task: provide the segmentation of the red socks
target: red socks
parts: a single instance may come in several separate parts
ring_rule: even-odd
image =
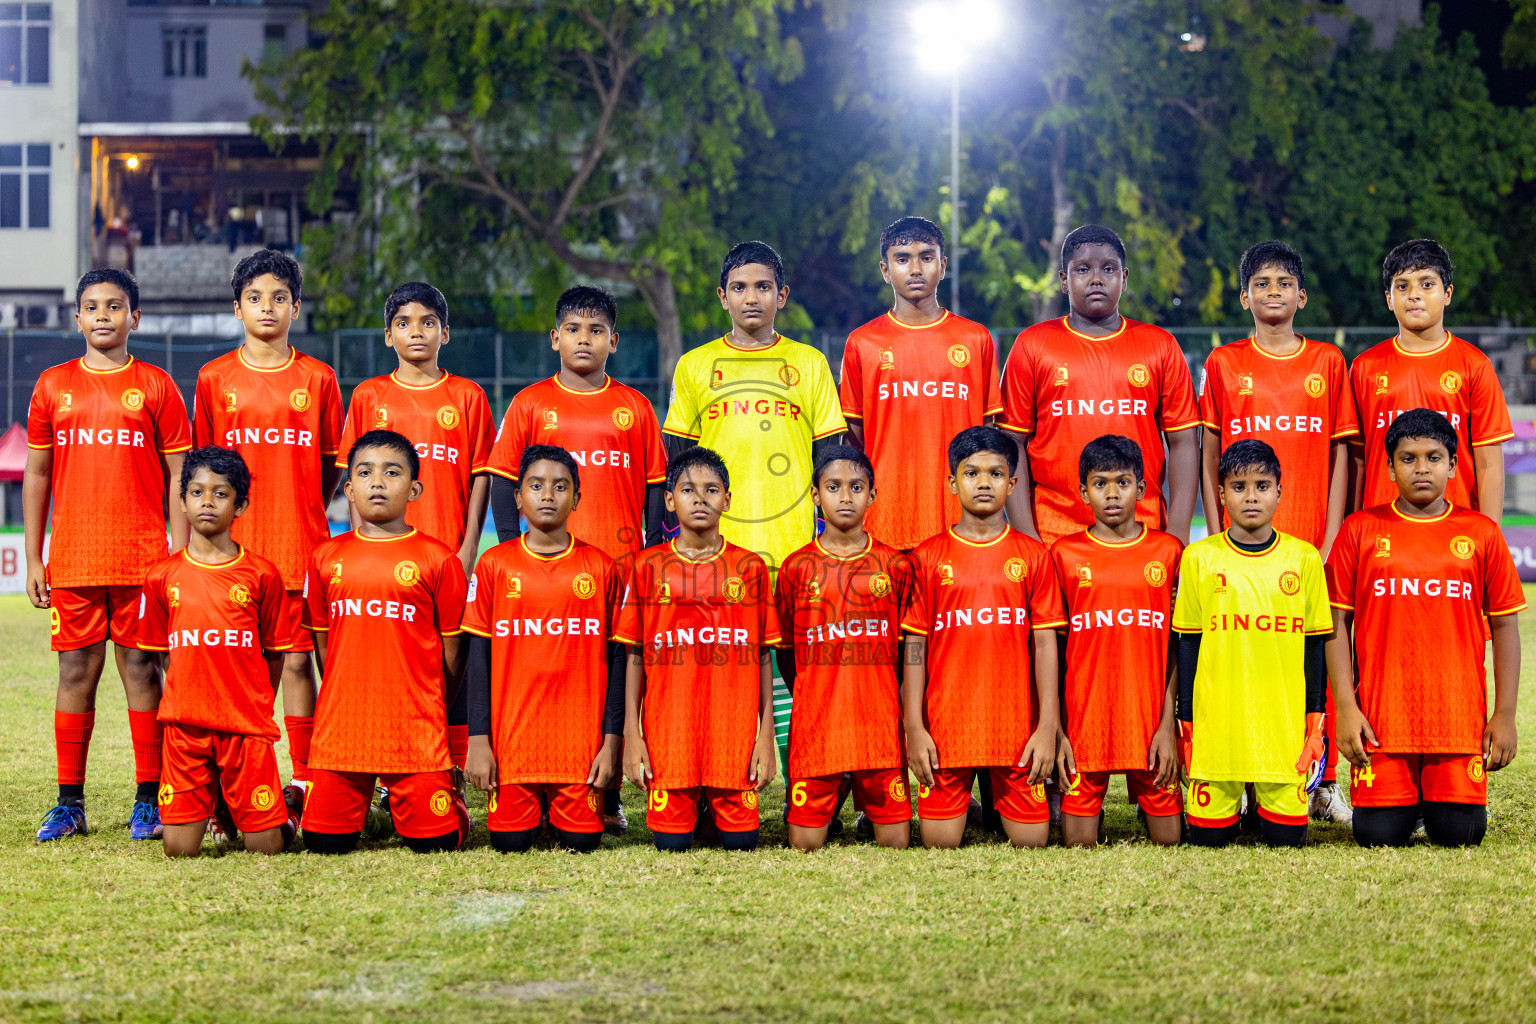
[[[290,716],[284,715],[284,724],[289,745],[292,768],[292,778],[299,781],[308,781],[308,764],[314,721],[313,716]]]
[[[163,727],[157,718],[157,710],[137,711],[129,708],[128,714],[135,764],[135,779],[139,783],[160,781],[162,768]]]
[[[469,734],[468,732],[469,726],[465,724],[448,724],[448,737],[451,761],[454,767],[463,770],[467,756]]]
[[[85,781],[87,757],[95,719],[95,710],[84,713],[69,713],[56,710],[54,728],[56,745],[57,781],[59,785],[83,785]]]

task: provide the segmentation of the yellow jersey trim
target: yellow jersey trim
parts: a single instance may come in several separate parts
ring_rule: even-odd
[[[358,539],[370,542],[385,543],[403,540],[415,535],[418,531],[415,527],[411,527],[406,533],[394,536],[386,537],[371,537],[365,536],[356,530],[351,531],[352,535]]]
[[[1073,335],[1084,340],[1096,342],[1108,341],[1117,338],[1127,330],[1130,321],[1123,314],[1119,316],[1122,322],[1119,328],[1111,334],[1100,336],[1091,336],[1077,331],[1070,326],[1068,315],[1063,317],[1060,322],[1065,329]]]
[[[115,374],[128,369],[135,363],[136,357],[130,354],[126,363],[122,366],[107,370],[101,370],[95,369],[85,364],[84,357],[80,357],[78,361],[80,368],[84,371],[94,375],[103,376]]]
[[[1004,540],[1013,529],[1007,526],[999,535],[991,541],[981,542],[974,542],[967,540],[956,533],[954,527],[952,526],[946,529],[951,537],[963,544],[975,548],[988,548],[997,544]]]
[[[399,379],[398,370],[390,372],[389,377],[396,385],[407,390],[423,392],[435,389],[445,384],[452,375],[444,369],[440,378],[430,384],[424,385],[411,385]]]
[[[582,391],[571,388],[560,381],[558,374],[554,375],[550,379],[556,386],[566,393],[579,396],[597,395],[607,391],[613,383],[613,378],[605,373],[605,380],[603,386],[590,391]]]
[[[1434,517],[1416,517],[1408,515],[1399,510],[1395,500],[1389,504],[1393,512],[1401,519],[1407,522],[1419,524],[1436,523],[1444,520],[1451,514],[1455,506],[1447,500],[1447,506],[1444,512]]]
[[[239,549],[237,555],[229,561],[222,563],[206,563],[193,558],[184,547],[180,552],[185,560],[192,565],[200,568],[216,570],[232,567],[238,564],[245,558],[246,552],[243,546],[236,545]]]
[[[527,554],[545,563],[551,563],[564,559],[574,552],[575,544],[575,539],[573,535],[567,546],[561,552],[550,554],[535,552],[527,545],[525,533],[518,537],[518,543]]]
[[[828,557],[841,562],[851,562],[864,558],[872,551],[873,543],[873,537],[866,534],[866,543],[862,550],[850,556],[840,556],[830,552],[822,543],[819,535],[813,538],[813,543],[817,550]]]
[[[270,373],[280,372],[289,368],[297,361],[298,350],[290,345],[290,353],[288,359],[280,365],[275,367],[262,367],[254,365],[244,356],[243,345],[236,349],[237,360],[246,368],[257,372]]]
[[[927,324],[912,325],[901,322],[894,315],[894,310],[886,311],[885,316],[893,324],[907,330],[925,330],[937,327],[946,322],[951,315],[950,311],[941,307],[941,314],[939,318]]]

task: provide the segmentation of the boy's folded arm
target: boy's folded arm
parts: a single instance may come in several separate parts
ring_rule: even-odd
[[[628,658],[626,645],[615,641],[609,641],[607,653],[608,676],[602,727],[602,734],[623,737],[625,713],[625,692]]]
[[[515,498],[517,487],[515,482],[502,476],[493,474],[490,483],[490,499],[492,516],[499,542],[503,543],[520,535],[520,515],[518,511]]]

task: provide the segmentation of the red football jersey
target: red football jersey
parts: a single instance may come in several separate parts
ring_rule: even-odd
[[[929,325],[907,326],[887,313],[852,331],[845,345],[839,389],[842,412],[849,421],[863,421],[864,447],[875,468],[878,498],[868,511],[866,527],[875,537],[896,548],[909,551],[959,518],[959,499],[948,490],[947,446],[956,434],[1002,411],[994,341],[986,327],[946,311],[940,319]]]
[[[237,542],[276,564],[289,591],[301,589],[312,549],[330,536],[325,509],[330,496],[321,494],[321,468],[332,461],[338,450],[343,421],[341,397],[334,372],[326,364],[294,349],[285,365],[269,369],[251,366],[238,348],[205,364],[199,373],[194,408],[193,432],[196,445],[217,445],[239,451],[253,476],[248,510],[233,524],[232,535]]]
[[[554,376],[521,390],[510,404],[490,457],[489,471],[516,482],[523,448],[533,444],[552,444],[567,448],[581,468],[581,500],[569,519],[569,531],[624,564],[644,547],[645,492],[647,484],[665,483],[667,459],[654,409],[642,393],[609,377],[603,388],[593,392],[572,391]]]
[[[1359,429],[1343,356],[1335,346],[1304,338],[1298,352],[1286,357],[1272,355],[1250,337],[1221,346],[1207,358],[1200,380],[1199,408],[1204,425],[1219,434],[1221,452],[1238,440],[1253,438],[1269,444],[1279,457],[1282,473],[1281,500],[1275,511],[1274,526],[1319,548],[1323,545],[1327,513],[1332,442],[1356,436]]]
[[[1011,528],[986,545],[963,540],[951,529],[924,542],[912,555],[915,563],[912,601],[901,625],[904,632],[927,636],[926,722],[944,768],[1015,766],[1037,721],[1032,630],[1065,627],[1065,611],[1050,554],[1042,544]]]
[[[1114,334],[1095,338],[1075,332],[1063,317],[1032,326],[1019,334],[1003,371],[1002,390],[1005,409],[1000,426],[1030,436],[1028,447],[1036,526],[1045,544],[1093,525],[1093,514],[1079,496],[1078,458],[1084,446],[1099,435],[1116,434],[1129,437],[1141,447],[1148,492],[1137,508],[1137,520],[1158,529],[1166,526],[1166,504],[1163,494],[1165,463],[1163,434],[1198,426],[1200,421],[1187,364],[1175,339],[1163,329],[1122,317],[1122,327]]]
[[[44,370],[34,388],[27,423],[28,447],[52,452],[52,515],[47,564],[50,585],[64,588],[142,584],[148,570],[167,555],[165,507],[168,483],[161,456],[188,451],[191,445],[186,409],[180,392],[165,371],[132,357],[124,367],[108,371],[92,370],[79,359]]]
[[[683,557],[670,542],[645,549],[634,560],[614,639],[645,649],[646,676],[641,722],[654,772],[651,788],[668,790],[701,786],[739,790],[751,788],[750,763],[759,728],[759,651],[780,642],[768,569],[760,556],[727,542],[712,558],[696,561]]]
[[[1387,475],[1385,437],[1392,420],[1403,412],[1423,407],[1447,415],[1458,437],[1459,447],[1456,474],[1448,483],[1445,498],[1454,505],[1466,509],[1478,508],[1474,447],[1501,443],[1514,436],[1506,403],[1496,372],[1486,354],[1452,334],[1441,347],[1430,353],[1410,353],[1401,348],[1395,338],[1382,341],[1356,358],[1351,367],[1351,381],[1360,423],[1365,468],[1364,509],[1396,501],[1400,491]]]
[[[1119,543],[1104,542],[1085,531],[1059,540],[1051,549],[1068,616],[1063,716],[1079,772],[1117,772],[1146,769],[1148,748],[1162,718],[1168,679],[1168,652],[1172,610],[1182,545],[1168,533],[1145,527],[1136,539]]]
[[[896,666],[899,660],[901,619],[912,583],[909,557],[871,537],[863,553],[845,558],[830,554],[816,539],[787,558],[778,575],[776,600],[781,646],[794,648],[797,668],[791,722],[787,774],[793,778],[810,778],[846,772],[901,767],[905,762]]]
[[[471,580],[463,630],[491,640],[491,741],[502,783],[584,783],[602,742],[608,673],[607,650],[623,595],[623,579],[614,561],[596,547],[575,539],[563,553],[549,557],[530,551],[521,537],[490,549],[481,557]]]
[[[397,431],[413,442],[420,459],[421,498],[407,506],[406,521],[457,552],[464,539],[468,503],[474,475],[486,472],[496,427],[484,389],[468,379],[446,373],[430,386],[415,386],[402,383],[393,373],[364,381],[353,392],[334,464],[345,469],[351,448],[362,434],[377,428]]]
[[[1518,573],[1500,528],[1483,514],[1453,506],[1434,519],[1416,519],[1400,513],[1395,505],[1383,505],[1348,516],[1337,538],[1326,566],[1331,604],[1354,612],[1354,649],[1357,660],[1357,700],[1385,752],[1462,754],[1481,753],[1483,731],[1487,720],[1484,616],[1512,614],[1527,607]]]
[[[158,712],[159,720],[221,731],[260,736],[275,742],[281,737],[273,718],[275,683],[262,651],[286,651],[292,647],[291,622],[281,577],[271,562],[243,549],[232,561],[214,565],[198,562],[183,550],[152,567],[144,584],[138,638],[143,649],[169,652],[166,678]]]
[[[314,718],[310,766],[324,770],[400,774],[446,770],[449,766],[442,637],[459,634],[468,586],[456,553],[417,530],[396,537],[372,538],[350,531],[316,547],[305,583],[305,608],[308,628],[327,633],[323,678]]]

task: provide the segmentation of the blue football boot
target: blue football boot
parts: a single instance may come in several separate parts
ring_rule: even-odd
[[[163,838],[163,828],[157,806],[153,803],[146,801],[137,801],[134,805],[130,823],[130,840],[150,840]]]
[[[60,805],[53,808],[46,816],[36,835],[37,842],[43,842],[59,839],[74,835],[86,835],[88,831],[83,808],[79,805]]]

